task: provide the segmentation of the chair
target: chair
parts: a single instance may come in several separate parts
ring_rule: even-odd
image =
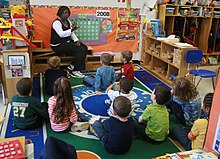
[[[202,61],[203,55],[202,51],[200,50],[187,50],[185,56],[186,61],[188,64],[188,68],[187,68],[189,72],[185,75],[185,77],[189,75],[190,74],[194,75],[193,78],[193,83],[195,84],[196,75],[197,76],[201,77],[200,78],[197,84],[196,83],[196,88],[200,82],[202,78],[212,78],[213,91],[215,87],[214,82],[214,78],[216,75],[216,73],[212,71],[201,69],[197,68],[199,67],[199,63]],[[196,65],[196,69],[192,70],[190,69],[192,64]]]

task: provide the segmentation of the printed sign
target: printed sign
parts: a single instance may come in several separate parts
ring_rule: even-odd
[[[96,17],[103,18],[109,18],[110,16],[110,10],[96,10]]]

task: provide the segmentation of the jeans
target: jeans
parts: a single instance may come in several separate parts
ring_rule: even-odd
[[[105,147],[106,141],[107,143],[108,135],[108,134],[105,129],[102,122],[99,120],[97,121],[95,121],[92,125],[92,127],[98,136],[98,137],[100,140],[103,146]]]
[[[92,86],[93,87],[95,83],[95,78],[90,76],[85,76],[84,81],[83,82],[87,84],[85,85]]]
[[[147,141],[151,143],[160,143],[164,141],[157,141],[153,139],[152,139],[149,137],[148,136],[145,131],[146,125],[144,124],[138,123],[138,120],[137,122],[135,118],[134,121],[134,131],[135,135],[136,135],[143,138]]]
[[[191,150],[191,142],[192,144],[191,140],[188,139],[188,133],[190,132],[191,128],[189,127],[174,127],[172,131],[172,135],[174,138],[174,139],[178,140],[180,144],[184,147],[185,150]]]

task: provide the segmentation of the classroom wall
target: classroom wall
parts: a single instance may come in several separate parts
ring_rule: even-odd
[[[33,5],[59,5],[76,6],[90,6],[107,7],[126,7],[126,3],[123,3],[122,0],[61,0],[63,1],[59,0],[30,0],[30,4]],[[132,8],[139,8],[141,7],[144,0],[131,0],[131,4]]]

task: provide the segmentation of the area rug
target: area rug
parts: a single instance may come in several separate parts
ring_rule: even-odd
[[[44,140],[45,140],[44,136],[45,132],[45,125],[35,129],[31,130],[21,130],[16,128],[13,124],[13,111],[10,104],[7,106],[6,117],[4,118],[8,119],[4,122],[4,127],[1,133],[3,137],[8,138],[21,136],[25,136],[27,145],[28,144],[30,143],[34,143],[34,155],[36,159],[39,158],[40,158],[40,154],[44,145]],[[36,77],[34,77],[33,82],[32,96],[33,96],[39,100],[40,101],[41,101],[40,76]]]
[[[105,151],[105,150],[102,146],[100,141],[93,135],[88,131],[79,132],[73,133],[72,132],[68,133],[59,133],[53,132],[51,128],[49,123],[47,123],[47,135],[50,136],[56,137],[72,145],[74,145],[77,150],[85,150],[90,151],[94,153],[104,159],[109,159],[113,158],[120,159],[132,159],[136,158],[141,159],[148,159],[165,154],[179,151],[177,147],[167,138],[163,143],[155,144],[149,143],[141,139],[134,138],[132,146],[129,152],[125,154],[121,155],[113,155]],[[79,111],[90,117],[100,115],[103,120],[110,117],[107,114],[108,105],[107,107],[104,103],[105,99],[108,99],[107,95],[104,93],[101,95],[95,95],[93,88],[82,85],[82,79],[70,78],[71,82],[73,85],[73,95],[76,106]],[[158,83],[163,83],[150,74],[143,70],[138,70],[140,71],[135,71],[135,79],[133,92],[134,90],[138,95],[137,104],[136,102],[134,112],[132,115],[134,118],[138,118],[142,113],[146,106],[151,103],[150,96],[152,90]],[[140,81],[142,80],[149,81],[145,78],[153,79],[149,80],[150,88]],[[47,101],[49,96],[45,94],[45,101]]]

